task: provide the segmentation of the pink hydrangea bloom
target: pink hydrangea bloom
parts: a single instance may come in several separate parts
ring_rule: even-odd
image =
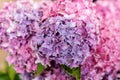
[[[35,34],[38,30],[39,28],[40,20],[42,19],[43,13],[44,12],[40,11],[40,7],[38,6],[36,7],[35,3],[34,3],[27,1],[15,1],[17,2],[13,2],[7,3],[1,11],[0,20],[1,20],[0,27],[0,47],[8,51],[9,55],[8,54],[7,60],[9,64],[14,64],[14,66],[17,72],[22,73],[26,72],[24,71],[31,72],[32,72],[36,70],[37,66],[36,62],[35,64],[36,58],[36,56],[32,48],[30,43],[31,39]]]
[[[100,43],[97,48],[96,52],[87,60],[86,61],[82,67],[82,74],[83,80],[117,80],[115,79],[120,78],[120,76],[118,76],[120,73],[120,57],[119,59],[120,53],[120,22],[120,5],[119,7],[120,0],[114,0],[108,1],[110,0],[99,0],[95,3],[96,5],[95,7],[96,11],[96,15],[98,15],[100,20]]]

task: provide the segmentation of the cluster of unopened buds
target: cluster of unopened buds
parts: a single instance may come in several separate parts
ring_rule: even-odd
[[[5,50],[9,53],[7,57],[7,60],[10,65],[13,64],[16,71],[21,74],[22,80],[80,80],[75,77],[66,73],[68,72],[61,66],[66,66],[69,68],[82,68],[77,70],[82,74],[78,74],[82,80],[114,80],[120,77],[118,75],[120,71],[120,4],[119,6],[120,0],[93,0],[95,1],[89,0],[57,0],[53,1],[47,0],[38,1],[28,0],[20,0],[13,2],[5,3],[4,7],[0,11],[0,48]],[[38,75],[34,79],[34,74],[38,68],[38,64],[40,64],[46,68]]]

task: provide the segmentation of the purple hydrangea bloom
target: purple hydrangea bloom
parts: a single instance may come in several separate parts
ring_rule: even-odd
[[[92,51],[96,49],[96,46],[98,42],[98,37],[97,28],[95,24],[90,21],[86,22],[82,20],[76,19],[69,19],[62,16],[57,16],[53,17],[50,17],[42,22],[40,27],[40,31],[32,38],[32,45],[34,50],[35,48],[38,57],[37,58],[37,62],[39,62],[45,65],[48,64],[49,66],[49,62],[52,60],[56,60],[55,61],[60,64],[64,64],[69,66],[72,67],[76,67],[82,64],[87,57],[90,56],[91,52]]]
[[[43,3],[45,2],[37,4],[33,2],[35,1],[29,0],[31,1],[25,0],[27,1],[19,1],[13,2],[6,4],[6,5],[1,12],[0,19],[1,23],[0,24],[0,48],[3,48],[9,52],[9,54],[6,60],[10,63],[8,64],[13,64],[17,72],[21,73],[28,72],[33,72],[35,71],[37,67],[37,63],[41,63],[45,66],[53,66],[49,63],[53,60],[58,64],[63,64],[67,66],[73,67],[77,67],[83,64],[86,60],[96,49],[96,47],[99,42],[99,29],[96,17],[94,14],[94,10],[91,8],[92,4],[86,0],[84,3],[83,0],[74,0],[76,1],[70,0],[60,0],[53,2]],[[40,6],[38,5],[41,4]]]

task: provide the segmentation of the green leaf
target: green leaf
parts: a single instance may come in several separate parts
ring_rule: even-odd
[[[8,74],[10,78],[10,80],[14,80],[16,75],[16,71],[14,70],[12,65],[11,65],[8,70]]]
[[[65,65],[61,65],[61,66],[65,71],[66,73],[76,78],[76,80],[80,80],[80,67],[72,68],[72,69],[69,67]]]
[[[9,66],[7,62],[5,62],[5,72],[8,73]]]
[[[43,64],[38,63],[37,67],[37,71],[36,69],[34,76],[38,76],[41,72],[42,73],[43,70],[44,72],[45,66],[41,65]]]
[[[65,65],[61,65],[61,66],[65,71],[67,74],[71,75],[72,71],[73,70],[69,67]]]
[[[14,66],[13,65],[9,66],[7,62],[5,62],[5,74],[10,78],[6,80],[20,80],[19,75],[20,74],[17,74],[15,70],[13,68]],[[0,76],[0,78],[1,78],[1,77]]]
[[[75,76],[76,80],[80,80],[80,67],[76,67],[78,68],[73,68],[72,71],[72,76]]]
[[[19,74],[16,74],[15,78],[13,79],[16,80],[21,80],[19,76]]]
[[[8,75],[4,73],[5,74],[0,75],[0,80],[10,80],[9,76]]]

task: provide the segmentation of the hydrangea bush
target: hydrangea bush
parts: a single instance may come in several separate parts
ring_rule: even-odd
[[[6,3],[4,7],[0,10],[0,48],[6,50],[8,53],[7,60],[9,65],[13,65],[16,72],[21,74],[20,76],[22,80],[81,80],[79,79],[86,80],[113,80],[117,78],[120,71],[119,67],[120,63],[119,58],[120,52],[119,54],[120,48],[119,49],[120,44],[119,29],[120,17],[119,15],[120,11],[119,0],[114,1],[102,0],[95,1],[89,0],[61,0],[49,1],[51,0],[45,1],[46,0],[36,2],[32,0],[21,0],[23,1],[17,0],[19,1]]]

